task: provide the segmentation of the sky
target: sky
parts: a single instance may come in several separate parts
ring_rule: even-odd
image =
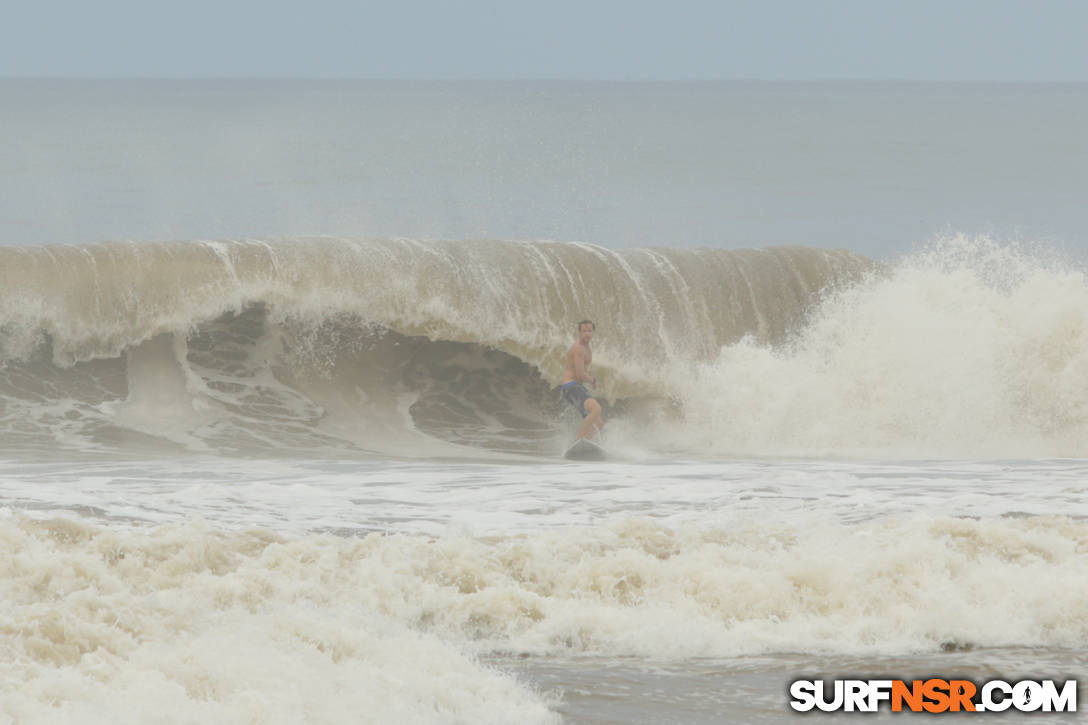
[[[751,79],[758,80],[877,80],[1088,82],[1088,0],[734,0],[705,1],[585,0],[484,1],[360,0],[195,0],[165,3],[131,0],[24,2],[8,5],[0,32],[0,77],[233,77],[656,80]]]

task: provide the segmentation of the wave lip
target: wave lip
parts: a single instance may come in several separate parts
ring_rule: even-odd
[[[163,333],[184,333],[222,316],[262,303],[282,318],[300,318],[318,322],[336,315],[354,315],[402,334],[487,345],[524,359],[554,378],[553,348],[566,342],[574,323],[589,313],[597,318],[613,355],[643,363],[678,345],[685,353],[710,352],[745,335],[776,340],[798,322],[815,294],[829,282],[870,266],[865,259],[847,252],[791,247],[744,250],[696,249],[607,249],[583,243],[489,241],[351,240],[318,238],[297,240],[102,244],[98,245],[0,248],[3,289],[0,306],[4,358],[25,358],[48,336],[54,362],[62,366],[97,358],[118,356],[123,350]]]

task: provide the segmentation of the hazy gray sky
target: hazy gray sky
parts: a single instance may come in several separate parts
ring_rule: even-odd
[[[0,34],[0,76],[20,76],[263,77],[664,79],[857,79],[1088,81],[1088,0],[754,0],[688,1],[536,0],[532,2],[369,0],[268,0],[160,2],[129,0],[29,3],[8,4]]]

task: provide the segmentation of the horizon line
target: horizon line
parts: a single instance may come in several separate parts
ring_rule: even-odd
[[[874,83],[931,84],[1053,85],[1087,85],[1087,80],[969,79],[939,79],[900,77],[878,78],[871,77],[775,78],[742,77],[622,78],[590,78],[537,76],[519,77],[408,76],[404,77],[376,76],[262,75],[73,75],[37,74],[15,75],[0,72],[0,80],[81,81],[265,81],[390,82],[543,83],[644,84],[688,83],[757,83],[778,84],[801,83]]]

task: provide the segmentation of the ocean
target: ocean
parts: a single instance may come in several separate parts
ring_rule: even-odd
[[[0,379],[0,723],[681,723],[839,721],[847,715],[793,712],[789,684],[798,679],[1078,680],[1080,702],[1088,699],[1088,236],[1088,86],[882,83],[666,83],[66,80],[0,79]],[[579,418],[558,399],[564,358],[582,318],[596,321],[593,368],[606,418],[607,461],[577,464],[561,458]],[[1007,713],[1001,720],[1076,722],[1073,713]],[[885,708],[874,721],[913,719]]]

